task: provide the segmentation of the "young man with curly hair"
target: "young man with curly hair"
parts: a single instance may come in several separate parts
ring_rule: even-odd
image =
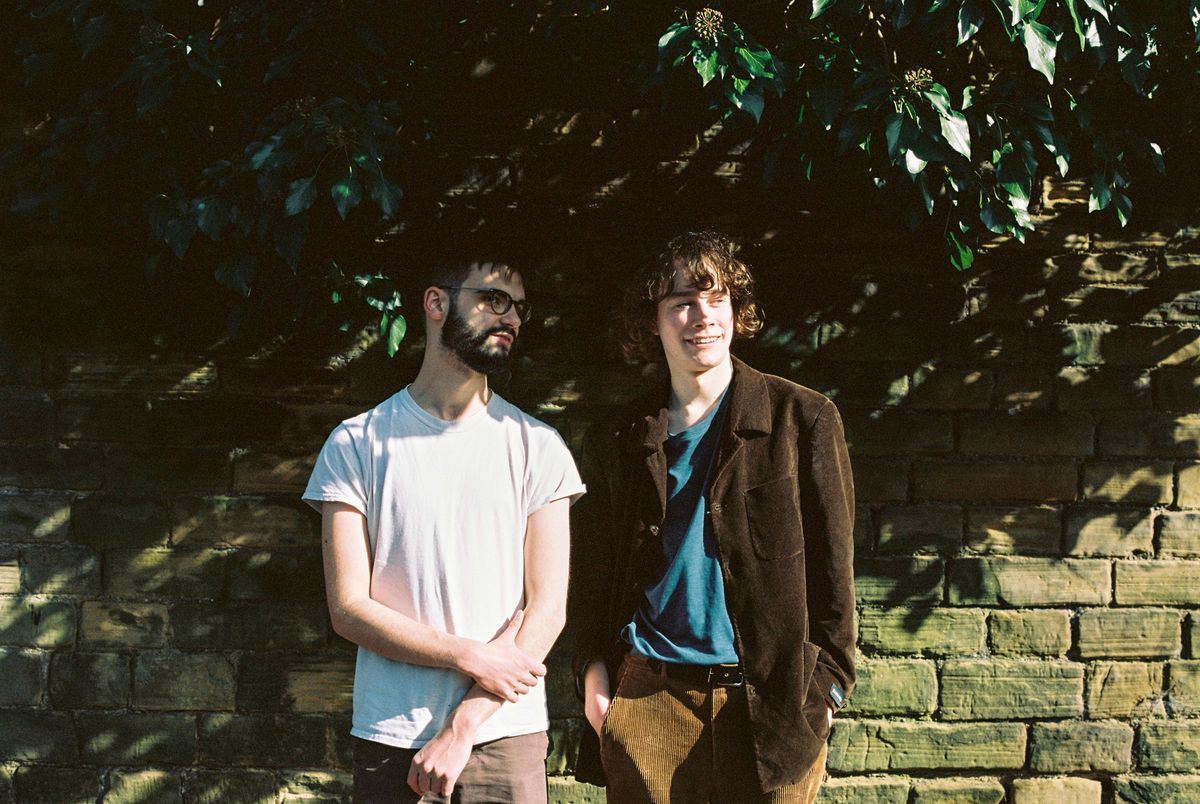
[[[623,345],[628,355],[666,362],[670,380],[609,422],[595,424],[586,437],[581,467],[589,492],[576,515],[571,618],[579,641],[576,664],[587,721],[576,778],[606,784],[611,802],[811,802],[822,780],[832,713],[843,704],[854,682],[853,488],[840,417],[832,402],[815,391],[755,370],[729,354],[732,340],[755,335],[763,325],[749,270],[728,238],[709,231],[676,237],[641,277],[623,308]]]

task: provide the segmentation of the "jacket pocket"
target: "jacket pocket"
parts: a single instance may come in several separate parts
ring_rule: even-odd
[[[756,555],[763,559],[775,559],[793,556],[803,549],[803,537],[796,476],[790,475],[744,490],[743,495],[751,541]]]
[[[806,696],[803,706],[803,711],[806,722],[816,738],[822,742],[828,739],[830,726],[827,700],[816,674],[821,647],[807,641],[803,645],[806,665],[805,676],[808,680]]]

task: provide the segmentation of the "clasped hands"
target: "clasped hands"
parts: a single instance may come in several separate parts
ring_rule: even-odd
[[[499,699],[514,702],[531,690],[546,673],[546,666],[522,651],[514,642],[524,616],[523,610],[517,612],[500,634],[487,643],[472,642],[459,658],[458,669],[473,679],[480,688]],[[458,710],[442,730],[414,756],[407,779],[410,788],[420,795],[433,794],[449,798],[470,756],[478,723],[471,723],[469,718],[460,718]]]

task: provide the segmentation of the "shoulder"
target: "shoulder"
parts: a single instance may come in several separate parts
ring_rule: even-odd
[[[554,427],[522,410],[514,404],[496,394],[492,400],[495,410],[495,417],[499,423],[516,428],[520,431],[522,439],[535,449],[566,449],[565,441]]]
[[[823,393],[783,377],[758,371],[741,362],[738,369],[746,380],[761,383],[774,418],[777,419],[782,415],[792,419],[805,428],[810,428],[820,419],[831,417],[841,419],[835,403]]]
[[[372,432],[387,424],[398,413],[397,396],[393,396],[369,409],[343,420],[333,430],[329,438],[331,442],[340,443],[355,444],[369,438]]]

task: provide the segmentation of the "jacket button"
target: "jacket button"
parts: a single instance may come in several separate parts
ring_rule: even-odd
[[[718,503],[710,505],[710,511],[713,513],[719,513],[722,509],[722,504]]]
[[[658,536],[660,531],[659,526],[655,525],[650,525],[648,528],[648,532],[653,536]]]

